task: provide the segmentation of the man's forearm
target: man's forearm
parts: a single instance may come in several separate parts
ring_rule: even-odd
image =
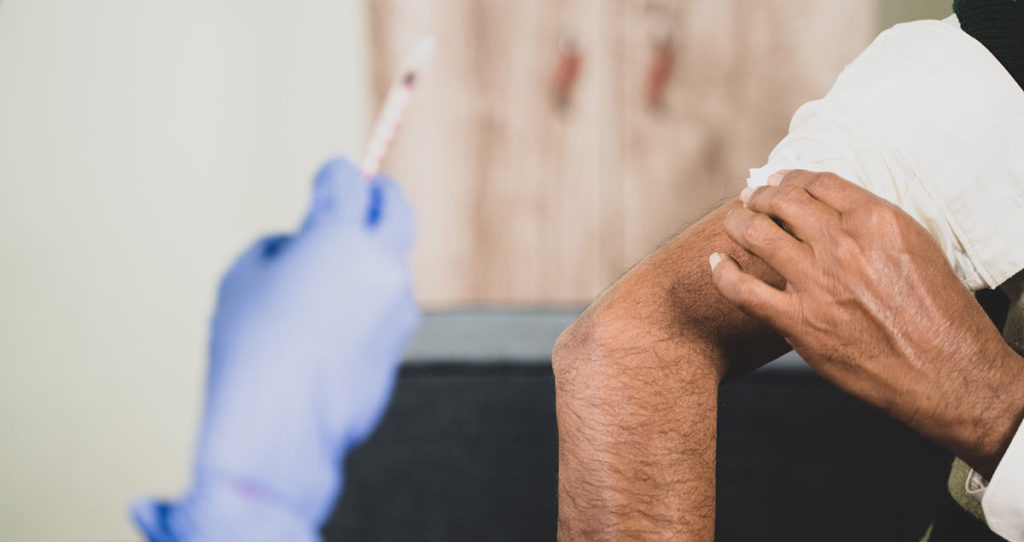
[[[572,338],[560,344],[559,362],[556,379],[559,438],[559,537],[566,540],[635,539],[678,539],[686,533],[697,539],[711,539],[713,533],[716,417],[718,377],[714,372],[700,369],[706,362],[700,354],[681,358],[663,343],[616,348],[602,351],[587,339],[577,345]],[[693,366],[693,374],[667,375],[676,365],[680,373],[685,365]]]
[[[718,295],[711,283],[706,258],[713,248],[732,247],[736,256],[771,282],[779,280],[762,262],[752,260],[727,239],[721,227],[726,209],[719,209],[637,265],[606,292],[561,337],[553,353],[559,434],[559,536],[563,539],[665,539],[709,540],[713,538],[717,388],[722,378],[743,373],[788,350],[782,338],[734,308]]]

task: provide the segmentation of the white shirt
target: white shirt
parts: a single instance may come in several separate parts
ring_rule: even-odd
[[[793,116],[788,134],[771,153],[765,166],[750,171],[749,187],[764,186],[769,175],[783,168],[833,172],[900,206],[926,228],[937,241],[961,281],[970,289],[994,288],[1024,268],[1024,92],[988,49],[961,30],[954,16],[942,21],[928,20],[898,25],[881,33],[861,55],[845,68],[826,97],[803,105]],[[969,477],[969,489],[980,497],[989,528],[1007,540],[1024,542],[1024,432],[1020,428],[987,487],[978,475]]]

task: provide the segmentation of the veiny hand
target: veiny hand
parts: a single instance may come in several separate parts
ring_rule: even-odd
[[[1006,344],[968,290],[962,286],[929,233],[901,209],[832,174],[794,171],[776,173],[766,186],[740,194],[746,208],[737,208],[724,221],[728,237],[778,271],[788,282],[782,291],[745,273],[732,258],[715,253],[711,257],[713,280],[720,294],[741,309],[773,326],[819,374],[858,398],[877,407],[953,451],[982,474],[990,477],[1019,424],[1024,406],[1024,363]]]

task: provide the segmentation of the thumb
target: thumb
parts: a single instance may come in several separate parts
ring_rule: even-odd
[[[379,177],[373,181],[374,197],[375,225],[377,236],[400,256],[406,256],[412,247],[415,236],[415,214],[411,205],[404,195],[399,185],[391,179],[384,177]]]
[[[345,159],[334,159],[327,162],[319,171],[314,181],[312,203],[304,225],[304,229],[321,224],[331,224],[343,227],[357,227],[365,224],[370,200],[369,184],[355,165]]]
[[[789,294],[772,287],[756,277],[744,271],[732,257],[721,253],[712,253],[709,259],[714,286],[723,297],[742,311],[765,322],[781,332],[785,322],[782,316],[787,313],[791,302]]]

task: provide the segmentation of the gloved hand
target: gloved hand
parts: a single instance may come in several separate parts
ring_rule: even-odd
[[[404,345],[417,325],[419,314],[412,297],[407,259],[413,236],[413,213],[395,183],[381,177],[368,184],[354,166],[338,159],[325,165],[316,178],[311,209],[299,233],[261,240],[244,253],[223,278],[214,319],[204,419],[195,461],[194,484],[185,500],[169,505],[144,501],[134,509],[136,520],[151,540],[319,540],[318,530],[341,487],[341,461],[345,452],[369,434],[386,406]]]

